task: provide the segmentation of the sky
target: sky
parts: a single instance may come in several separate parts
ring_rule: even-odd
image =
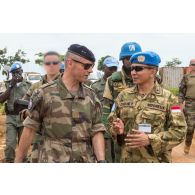
[[[52,50],[59,52],[61,54],[65,54],[69,46],[74,43],[82,44],[88,47],[94,53],[97,60],[102,57],[106,55],[110,55],[118,59],[120,51],[122,45],[127,42],[134,41],[140,44],[143,51],[153,51],[159,54],[161,58],[161,62],[160,66],[162,66],[168,61],[175,57],[179,58],[182,62],[181,66],[188,66],[191,58],[195,58],[195,34],[185,33],[187,34],[175,33],[165,33],[161,34],[157,33],[129,34],[120,33],[116,34],[103,33],[95,34],[89,33],[81,34],[71,33],[73,34],[65,33],[36,33],[32,34],[28,33],[22,34],[24,33],[9,33],[5,34],[1,33],[0,36],[0,49],[6,47],[8,51],[8,55],[12,55],[14,53],[19,49],[21,49],[27,53],[27,57],[30,59],[30,63],[23,65],[24,72],[35,71],[44,74],[44,70],[40,66],[35,64],[35,54],[41,52],[46,52]],[[6,79],[0,73],[0,81]],[[96,70],[96,65],[94,70]]]

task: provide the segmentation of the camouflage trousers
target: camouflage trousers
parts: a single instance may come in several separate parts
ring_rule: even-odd
[[[5,162],[14,162],[15,157],[15,153],[16,147],[19,142],[20,137],[22,133],[23,127],[22,125],[21,127],[19,120],[19,116],[17,115],[7,115],[6,118],[6,146],[4,151],[5,155]]]
[[[184,112],[186,120],[187,126],[187,130],[185,142],[186,145],[189,146],[192,144],[193,134],[194,136],[195,122],[195,100],[193,101],[185,101],[185,110]]]

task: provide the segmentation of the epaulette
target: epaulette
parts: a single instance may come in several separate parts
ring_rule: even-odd
[[[83,87],[84,87],[93,91],[94,91],[91,87],[83,83],[82,82]]]
[[[96,83],[102,80],[101,79],[94,81],[91,85],[91,86]]]
[[[111,80],[114,81],[121,81],[122,80],[122,76],[121,71],[117,71],[119,72],[114,72],[111,76]]]
[[[55,85],[56,83],[57,82],[53,81],[42,85],[40,88],[40,89],[44,89],[52,85]]]

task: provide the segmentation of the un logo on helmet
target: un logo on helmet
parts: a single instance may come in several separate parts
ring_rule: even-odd
[[[135,51],[135,45],[129,45],[129,50],[131,51]]]

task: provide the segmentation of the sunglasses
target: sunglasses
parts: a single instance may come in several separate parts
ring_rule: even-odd
[[[44,62],[44,64],[48,66],[52,64],[55,65],[57,65],[61,62],[57,61],[52,61],[54,62]]]
[[[137,72],[143,71],[145,69],[153,69],[149,67],[139,66],[131,66],[130,69],[131,71],[135,70]]]
[[[93,69],[94,65],[95,64],[91,64],[83,63],[79,61],[72,59],[74,61],[78,63],[82,64],[84,69],[87,70],[92,67]]]

